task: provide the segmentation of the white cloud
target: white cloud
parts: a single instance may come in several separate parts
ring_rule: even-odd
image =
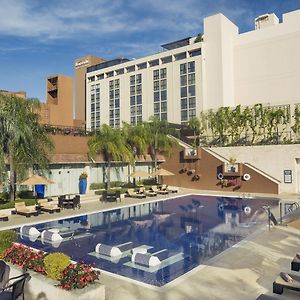
[[[168,33],[174,33],[180,35],[198,32],[201,30],[203,17],[209,14],[217,12],[219,8],[218,4],[221,4],[220,8],[224,9],[226,8],[224,0],[213,1],[199,0],[140,0],[136,1],[128,0],[75,0],[47,1],[25,0],[0,0],[1,9],[0,12],[0,35],[23,37],[37,38],[44,41],[70,38],[79,40],[87,35],[101,38],[113,34],[119,34],[121,37],[133,33],[149,32],[152,30],[161,30],[162,36]],[[245,13],[242,9],[230,8],[230,14],[238,18],[239,14],[244,17]],[[169,39],[173,39],[172,35]]]

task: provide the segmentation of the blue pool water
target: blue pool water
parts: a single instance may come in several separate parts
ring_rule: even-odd
[[[261,207],[265,205],[273,206],[278,204],[278,200],[265,198],[259,199],[250,199],[189,195],[172,199],[116,209],[109,211],[91,214],[34,225],[41,232],[47,229],[57,229],[64,240],[54,243],[40,238],[35,239],[20,235],[19,242],[26,245],[48,252],[62,252],[68,255],[75,261],[83,260],[87,263],[95,263],[96,267],[106,271],[156,286],[161,286],[173,280],[237,243],[256,229],[258,224],[266,224],[267,215]],[[132,262],[132,253],[138,248],[158,258],[159,263],[155,266],[150,267],[146,264]],[[114,246],[121,250],[121,255],[113,257],[95,252],[95,248],[98,243],[110,246]]]

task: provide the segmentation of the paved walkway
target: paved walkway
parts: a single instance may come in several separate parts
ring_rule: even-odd
[[[210,260],[206,265],[197,268],[161,288],[150,287],[124,279],[102,273],[101,280],[106,286],[106,300],[113,300],[141,300],[153,300],[157,299],[168,300],[203,299],[207,300],[214,299],[240,299],[247,300],[254,299],[262,293],[272,295],[272,283],[280,271],[290,272],[290,263],[295,254],[300,252],[300,230],[287,226],[276,226],[269,231],[267,227],[238,244]],[[17,226],[27,223],[34,223],[56,218],[63,218],[94,211],[105,210],[126,205],[141,203],[148,201],[154,201],[167,198],[163,196],[155,199],[141,200],[126,198],[120,203],[102,203],[97,200],[82,201],[82,208],[78,210],[64,210],[59,214],[50,215],[44,214],[37,217],[26,218],[22,216],[11,216],[9,222],[2,222],[0,229]],[[283,295],[276,297],[280,299],[299,299],[300,293],[285,290]],[[299,201],[299,195],[267,195],[278,198],[282,198],[286,201]],[[215,194],[210,191],[196,191],[181,189],[180,194],[192,193],[205,194]],[[229,193],[234,195],[241,196],[241,194]],[[258,196],[268,196],[264,194]]]

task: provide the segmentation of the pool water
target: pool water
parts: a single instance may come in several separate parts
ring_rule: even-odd
[[[87,263],[94,263],[97,268],[132,279],[156,286],[162,286],[205,262],[245,238],[259,226],[267,223],[267,216],[266,211],[262,206],[278,206],[278,200],[268,198],[254,199],[189,195],[161,201],[153,202],[65,219],[34,225],[41,232],[46,229],[56,229],[63,238],[61,242],[52,242],[20,235],[19,242],[26,245],[48,252],[62,252],[70,256],[72,260],[79,261],[83,260]],[[157,264],[152,266],[144,263],[131,261],[134,252],[140,252],[155,257]],[[114,246],[121,250],[121,254],[116,256],[95,252],[96,244],[103,244],[107,246]]]

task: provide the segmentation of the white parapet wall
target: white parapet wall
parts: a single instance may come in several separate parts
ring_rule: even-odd
[[[35,272],[29,271],[31,278],[25,287],[25,299],[36,300],[40,299],[55,300],[61,299],[66,300],[93,300],[97,299],[101,300],[105,300],[105,286],[98,282],[83,289],[79,289],[67,291],[55,286],[57,282],[50,279],[45,276]],[[11,268],[10,277],[18,276],[18,275],[22,274],[20,268],[10,265]]]
[[[252,146],[230,147],[220,147],[212,148],[210,149],[228,159],[231,158],[235,158],[237,162],[248,163],[280,181],[279,188],[279,192],[296,193],[300,193],[300,145],[269,145],[267,146]],[[290,180],[291,178],[291,183],[285,182]],[[291,170],[291,177],[288,176],[290,172]]]

